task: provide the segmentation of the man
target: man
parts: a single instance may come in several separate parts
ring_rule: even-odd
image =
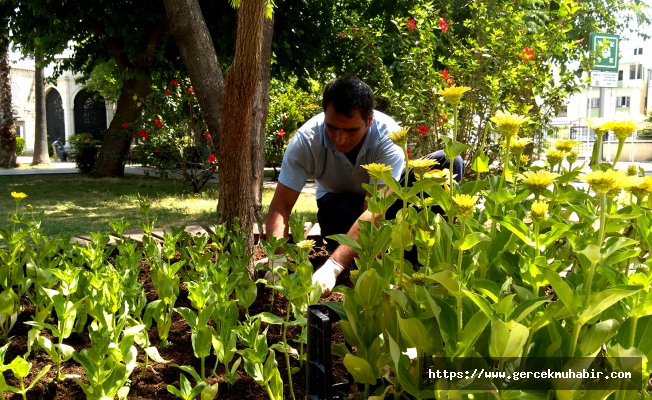
[[[393,178],[400,180],[404,166],[403,150],[386,136],[400,128],[388,115],[373,110],[374,98],[371,88],[355,77],[343,77],[330,82],[325,87],[322,102],[324,112],[312,118],[296,132],[288,145],[284,155],[277,187],[266,220],[266,234],[285,238],[288,234],[288,221],[290,214],[307,179],[313,176],[317,185],[318,220],[323,238],[335,234],[347,233],[357,240],[358,219],[370,220],[371,214],[366,211],[365,199],[367,192],[363,189],[362,183],[372,183],[367,171],[360,166],[372,163],[391,165]],[[321,284],[323,295],[327,295],[335,285],[336,278],[355,257],[355,252],[349,247],[339,246],[332,240],[326,238],[330,259],[313,275],[313,281]],[[429,157],[438,159],[440,168],[447,168],[448,162],[441,151]],[[455,162],[456,170],[463,165],[461,160]],[[281,258],[275,262],[273,269],[285,260]]]
[[[55,150],[57,154],[61,161],[67,161],[68,152],[64,150],[64,144],[62,140],[62,138],[59,138],[52,143],[53,144],[51,145],[55,147]]]

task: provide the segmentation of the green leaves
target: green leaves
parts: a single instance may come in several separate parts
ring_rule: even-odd
[[[373,373],[371,367],[367,361],[359,357],[349,354],[344,357],[343,362],[347,370],[353,377],[355,382],[371,384],[376,384],[376,378]]]
[[[492,358],[509,359],[513,359],[519,356],[528,338],[529,332],[527,327],[515,321],[504,322],[499,320],[491,321],[491,335],[489,349],[489,353]]]

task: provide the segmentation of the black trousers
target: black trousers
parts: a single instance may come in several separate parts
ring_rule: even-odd
[[[321,235],[325,238],[330,235],[347,233],[351,227],[358,219],[362,214],[366,196],[362,194],[344,193],[328,193],[317,200],[318,210],[317,218],[321,229]],[[432,168],[443,169],[451,167],[449,161],[445,156],[442,150],[428,154],[424,158],[437,160],[439,163]],[[458,156],[454,159],[453,168],[454,179],[459,183],[464,175],[464,163],[462,158]],[[400,200],[389,207],[386,213],[386,219],[395,219],[397,212],[402,208],[403,204]],[[338,247],[338,243],[330,239],[325,239],[326,243],[327,251],[332,252]],[[408,174],[408,186],[413,185],[416,181],[416,177],[411,169]],[[443,214],[443,210],[439,206],[435,206],[431,209],[436,213]],[[400,183],[405,184],[404,176],[403,174]]]

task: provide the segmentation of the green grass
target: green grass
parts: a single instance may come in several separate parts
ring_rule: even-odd
[[[25,206],[30,204],[36,213],[43,211],[42,228],[43,234],[52,236],[60,233],[78,236],[86,235],[91,232],[111,232],[109,222],[122,218],[132,223],[128,230],[139,230],[138,220],[143,217],[139,208],[138,195],[145,197],[152,202],[150,217],[157,217],[156,227],[176,226],[198,224],[210,225],[214,223],[218,194],[215,186],[209,184],[201,194],[193,194],[191,189],[183,185],[181,181],[143,176],[129,175],[119,179],[94,179],[76,175],[40,175],[0,176],[0,227],[5,228],[10,224],[9,219],[11,213],[15,211],[16,203],[9,193],[13,192],[25,192],[29,196],[20,203],[20,210],[25,213]],[[308,217],[309,221],[316,222],[316,203],[314,194],[302,193],[295,207],[295,211]],[[274,191],[266,189],[263,194],[264,212],[266,212]]]

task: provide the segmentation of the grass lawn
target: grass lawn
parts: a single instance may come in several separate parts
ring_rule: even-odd
[[[209,225],[214,223],[218,194],[215,186],[209,184],[201,194],[193,194],[191,189],[183,186],[182,182],[169,179],[132,175],[128,175],[123,178],[103,179],[93,179],[76,174],[44,175],[0,176],[0,227],[5,228],[10,224],[9,217],[16,207],[14,199],[9,195],[12,191],[25,193],[29,196],[19,204],[23,212],[27,204],[32,205],[35,213],[43,211],[42,230],[45,235],[70,234],[75,236],[86,235],[90,232],[111,232],[109,221],[122,218],[133,223],[128,230],[139,230],[137,221],[143,217],[139,209],[138,195],[148,198],[152,204],[150,216],[157,217],[157,227],[203,224]],[[316,222],[316,203],[314,194],[302,193],[294,209],[298,213],[308,217],[309,221]],[[263,194],[264,212],[266,212],[273,195],[273,190],[266,189]]]

